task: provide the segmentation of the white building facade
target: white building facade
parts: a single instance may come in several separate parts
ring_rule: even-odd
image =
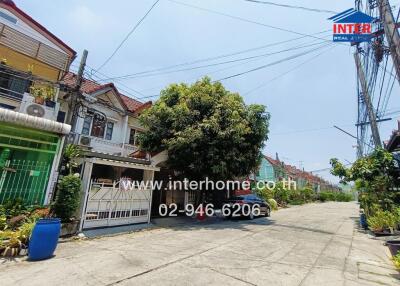
[[[144,104],[120,94],[113,84],[99,85],[92,81],[84,80],[81,90],[86,99],[75,111],[76,122],[69,138],[69,143],[77,144],[85,151],[82,160],[81,176],[83,185],[80,212],[80,230],[84,229],[115,226],[138,223],[148,223],[150,219],[152,195],[152,186],[150,182],[154,179],[154,173],[160,169],[151,163],[151,158],[147,155],[139,158],[135,155],[138,150],[137,141],[137,134],[143,130],[140,125],[137,118],[141,110],[151,104],[149,103]],[[68,93],[62,93],[60,97],[61,104],[60,111],[68,113]],[[65,81],[67,85],[74,85],[74,74],[69,74]]]

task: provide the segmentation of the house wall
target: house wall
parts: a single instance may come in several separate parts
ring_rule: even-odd
[[[82,131],[84,123],[84,118],[78,117],[75,128],[72,132],[74,133],[74,144],[80,144],[81,137],[89,137],[91,142],[88,146],[92,151],[127,157],[138,150],[138,145],[129,144],[131,129],[141,132],[145,129],[140,124],[138,118],[131,113],[127,112],[118,100],[118,96],[111,90],[101,90],[90,95],[96,98],[97,102],[86,104],[89,108],[102,113],[107,117],[107,122],[112,122],[114,126],[111,140],[105,139],[105,135],[102,139],[91,135],[91,132],[87,135],[82,134]],[[68,113],[69,108],[67,102],[63,99],[66,94],[63,90],[59,95],[60,111]]]
[[[256,177],[257,181],[276,181],[276,178],[274,168],[272,164],[267,160],[264,158],[262,158],[261,163],[259,170],[259,171]]]
[[[18,182],[13,188],[19,192],[10,193],[8,198],[20,197],[28,203],[39,204],[47,204],[52,195],[52,191],[58,176],[57,171],[63,137],[52,133],[50,136],[57,138],[57,147],[51,154],[44,150],[39,150],[26,149],[23,153],[23,148],[16,143],[9,147],[13,152],[14,159],[18,158],[17,162],[15,175]],[[21,44],[12,38],[8,38],[2,34],[0,46],[0,60],[6,60],[6,65],[0,73],[0,77],[5,81],[8,77],[12,77],[6,69],[23,73],[30,72],[41,80],[47,81],[55,83],[59,78],[63,70],[50,65],[36,59],[32,53],[31,57],[12,48]],[[21,104],[21,99],[17,97],[9,97],[6,90],[0,91],[0,108],[5,108],[19,112]],[[29,132],[34,132],[38,134],[44,132],[36,129],[29,130],[17,125],[12,129],[20,134],[19,143],[23,142],[36,141],[31,145],[44,146],[44,143],[38,145],[38,139],[29,137]],[[32,38],[30,33],[24,33],[25,30],[18,30],[18,32],[23,34],[28,41],[36,41],[40,35],[37,31],[35,35],[36,39]],[[0,193],[8,192],[10,187],[3,183],[0,183]],[[32,47],[27,44],[20,49],[26,49],[27,53]],[[13,164],[13,158],[10,158],[9,164]],[[9,41],[10,47],[5,45]],[[1,149],[5,147],[4,143],[0,148]],[[9,90],[17,91],[10,87]],[[4,24],[0,25],[4,30]],[[0,132],[4,136],[5,132]],[[10,136],[6,140],[11,140]],[[31,176],[35,174],[38,176]]]
[[[131,154],[137,150],[137,146],[129,144],[130,129],[133,128],[137,130],[143,130],[138,123],[138,120],[129,115],[121,112],[99,103],[91,104],[90,107],[105,114],[108,122],[114,123],[114,126],[111,141],[104,138],[98,138],[90,135],[82,135],[82,131],[84,120],[84,118],[78,118],[74,132],[79,135],[92,138],[90,145],[93,151],[111,154],[116,154],[124,156]],[[61,108],[64,112],[67,109],[64,103]]]
[[[1,44],[0,45],[0,59],[7,59],[7,65],[15,69],[20,71],[27,72],[31,71],[33,75],[37,76],[44,79],[55,82],[58,80],[61,71],[51,66],[32,58],[13,50]]]

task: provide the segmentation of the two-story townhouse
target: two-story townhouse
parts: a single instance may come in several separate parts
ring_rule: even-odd
[[[20,9],[10,0],[0,0],[0,204],[8,200],[19,198],[29,204],[46,204],[49,200],[49,194],[54,185],[57,178],[57,168],[60,157],[60,152],[64,136],[70,131],[70,126],[56,121],[59,116],[59,106],[56,102],[58,94],[57,83],[65,74],[74,58],[76,53],[62,41]]]
[[[256,176],[256,180],[259,181],[269,182],[270,181],[276,182],[277,181],[277,177],[276,176],[278,172],[274,169],[276,169],[278,164],[277,164],[276,160],[273,159],[267,156],[262,156],[260,165],[258,170],[257,171]]]
[[[142,110],[151,105],[151,102],[143,103],[121,94],[112,83],[104,84],[99,84],[91,80],[84,79],[81,88],[81,92],[86,99],[81,102],[77,111],[77,119],[68,141],[78,145],[84,150],[84,157],[82,163],[81,175],[83,184],[82,204],[80,210],[81,224],[79,228],[83,229],[149,222],[153,188],[150,183],[154,177],[154,172],[159,170],[151,160],[150,155],[138,156],[137,135],[143,130],[137,118]],[[61,105],[61,110],[65,112],[72,112],[68,108],[69,97],[67,92],[61,92],[59,98]],[[73,87],[77,76],[69,72],[63,81],[66,86]],[[131,185],[136,182],[143,185]]]

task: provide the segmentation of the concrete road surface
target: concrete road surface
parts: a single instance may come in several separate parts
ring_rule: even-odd
[[[400,285],[399,275],[389,259],[388,250],[382,245],[382,241],[372,239],[358,230],[355,221],[358,215],[358,206],[354,203],[325,203],[307,205],[285,209],[273,213],[271,218],[261,218],[253,220],[221,221],[214,223],[197,223],[189,225],[147,230],[139,232],[95,239],[69,242],[60,244],[55,257],[49,260],[38,262],[29,262],[24,259],[10,260],[0,260],[0,285],[112,285],[116,284],[123,285],[286,285]]]

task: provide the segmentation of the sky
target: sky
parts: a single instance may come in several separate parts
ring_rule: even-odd
[[[156,72],[156,75],[113,81],[117,86],[129,92],[130,96],[142,97],[156,95],[171,82],[192,82],[206,75],[216,80],[272,63],[274,65],[222,81],[228,90],[240,93],[247,104],[264,104],[271,115],[269,139],[263,153],[273,156],[278,153],[281,160],[309,171],[313,171],[328,168],[330,158],[336,157],[345,162],[353,162],[356,158],[356,140],[332,127],[336,125],[356,135],[357,106],[356,79],[353,50],[349,45],[332,44],[310,37],[294,40],[305,34],[314,34],[327,31],[314,36],[331,40],[332,23],[326,19],[334,14],[256,4],[242,0],[175,0],[180,2],[231,15],[235,18],[187,6],[168,0],[161,0],[131,35],[111,60],[95,75],[104,79],[151,70],[252,49],[253,50],[216,60],[175,68],[182,69],[259,55],[266,56],[221,65],[169,73]],[[96,0],[51,0],[31,1],[15,0],[16,4],[81,55],[85,48],[89,51],[87,72],[100,67],[153,4],[155,0],[120,0],[116,1]],[[354,1],[285,0],[276,2],[338,12],[354,7]],[[393,120],[380,124],[381,140],[387,140],[393,129],[397,128],[397,116],[392,116]],[[388,106],[389,109],[400,109],[396,96],[398,89],[397,84]],[[338,182],[327,170],[316,173],[333,182]],[[263,48],[258,47],[288,40],[292,41]],[[80,56],[72,64],[72,70],[77,70]],[[398,9],[400,1],[390,1]],[[154,97],[141,99],[145,101],[158,99]],[[280,62],[280,60],[293,56],[290,60]],[[310,54],[300,55],[313,50]],[[251,21],[239,20],[238,17]]]

